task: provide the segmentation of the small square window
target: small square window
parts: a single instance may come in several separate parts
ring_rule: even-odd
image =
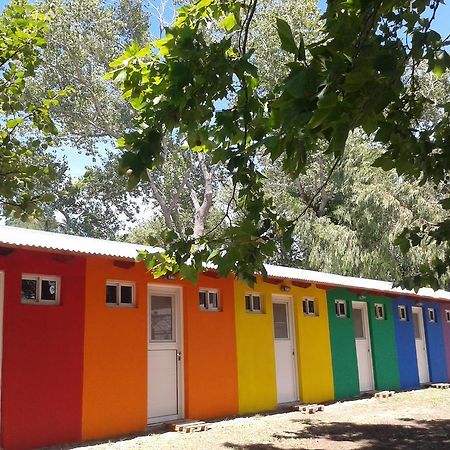
[[[217,290],[207,289],[201,289],[199,292],[199,305],[201,310],[205,310],[218,311],[220,306],[219,297],[219,293]]]
[[[399,305],[398,308],[399,320],[402,321],[408,321],[408,317],[407,310],[406,306],[402,305]]]
[[[251,295],[247,294],[249,295],[245,295],[245,307],[247,311],[251,311],[252,307]]]
[[[22,275],[21,294],[22,303],[49,304],[59,304],[59,279],[55,277],[28,275]]]
[[[109,304],[117,304],[118,294],[118,285],[107,285],[106,288],[106,303]]]
[[[384,306],[385,305],[376,303],[374,306],[375,310],[375,318],[378,320],[384,320],[385,318],[385,313]]]
[[[252,310],[255,311],[261,311],[261,299],[259,295],[253,295],[253,305]]]
[[[135,306],[134,284],[128,282],[124,282],[108,281],[106,285],[106,292],[105,301],[107,305],[114,306]]]
[[[209,309],[218,309],[219,305],[218,296],[218,292],[208,292],[208,299],[209,299],[208,303]]]
[[[38,295],[37,286],[38,280],[36,279],[22,279],[22,300],[24,301],[28,301],[37,302],[38,300]]]
[[[199,303],[200,309],[207,309],[208,305],[207,300],[207,292],[205,291],[199,291]]]
[[[303,302],[303,312],[305,316],[314,316],[318,315],[316,311],[316,303],[315,299],[304,299]]]
[[[428,308],[428,314],[429,322],[435,323],[436,321],[435,309],[433,308]]]
[[[447,323],[450,323],[450,310],[445,310],[445,314]]]
[[[132,286],[125,285],[121,285],[120,288],[121,292],[120,299],[120,303],[129,305],[133,304],[133,290]]]
[[[249,312],[262,312],[262,299],[260,294],[246,294],[245,297],[245,303],[246,311]]]
[[[57,285],[56,280],[47,280],[43,279],[42,281],[41,279],[41,300],[51,301],[55,301],[56,299],[56,291]]]
[[[340,318],[347,318],[347,302],[344,300],[335,300],[335,308],[336,316]]]

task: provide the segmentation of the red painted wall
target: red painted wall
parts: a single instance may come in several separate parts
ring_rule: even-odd
[[[12,254],[0,257],[0,270],[5,271],[3,358],[2,371],[1,428],[2,446],[7,449],[23,449],[81,440],[81,417],[83,352],[85,261],[81,256],[63,260],[48,252],[15,250]],[[61,280],[61,305],[21,305],[21,273],[59,276]]]

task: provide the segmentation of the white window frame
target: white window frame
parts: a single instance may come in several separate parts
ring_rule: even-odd
[[[206,295],[206,306],[202,306],[199,301],[199,307],[201,311],[216,311],[216,312],[221,310],[220,292],[218,289],[208,288],[200,288],[199,291],[199,296],[200,298],[200,293],[205,293]],[[216,294],[217,296],[217,306],[211,306],[210,299],[210,293]]]
[[[348,317],[347,310],[347,300],[337,299],[335,301],[335,309],[336,317],[341,318],[346,318]],[[339,305],[343,305],[344,307],[344,314],[341,314],[340,310]],[[339,311],[336,311],[336,307],[338,307],[337,310]]]
[[[247,313],[263,313],[263,297],[261,293],[253,292],[247,292],[244,297],[244,305]],[[255,309],[254,304],[254,299],[255,297],[259,297],[260,308],[259,309]],[[247,308],[246,301],[246,297],[249,296],[250,298],[250,309]]]
[[[385,305],[381,303],[375,303],[374,305],[375,315],[375,319],[380,320],[385,320],[386,317],[385,312]],[[380,312],[381,310],[381,314]]]
[[[314,317],[318,316],[317,303],[315,298],[309,297],[304,297],[302,301],[302,305],[303,315],[306,317]],[[310,311],[310,307],[311,303],[313,306],[313,311]],[[306,312],[305,309],[305,304],[306,306]]]
[[[134,282],[114,280],[107,280],[105,284],[105,306],[110,307],[117,308],[115,307],[126,308],[132,308],[136,307],[136,287]],[[132,287],[132,303],[121,303],[121,287]],[[108,286],[116,286],[116,304],[106,302],[106,291]]]
[[[427,308],[428,317],[428,321],[431,323],[436,323],[437,321],[435,308]]]
[[[446,309],[445,312],[446,319],[447,323],[450,323],[450,309]]]
[[[22,274],[21,280],[27,280],[36,281],[36,298],[35,300],[23,298],[21,294],[21,303],[29,305],[60,305],[60,277],[56,276],[43,275],[29,274]],[[43,281],[52,281],[56,282],[56,287],[55,300],[47,300],[41,298],[42,284]]]
[[[408,313],[406,305],[398,305],[398,316],[400,321],[407,322],[409,321],[408,317]],[[402,310],[404,313],[404,317],[402,317]]]

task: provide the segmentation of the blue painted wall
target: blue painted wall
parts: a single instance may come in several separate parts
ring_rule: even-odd
[[[444,342],[442,327],[442,316],[441,307],[438,303],[424,302],[422,307],[427,343],[427,350],[430,373],[430,380],[434,383],[448,381]],[[430,322],[428,316],[428,308],[434,308],[435,312],[436,322]]]
[[[405,297],[392,300],[393,315],[394,319],[398,361],[400,376],[400,385],[402,389],[408,389],[415,388],[420,386],[418,371],[414,331],[412,317],[412,311],[411,307],[417,304]],[[398,305],[406,306],[408,321],[403,321],[399,320]]]

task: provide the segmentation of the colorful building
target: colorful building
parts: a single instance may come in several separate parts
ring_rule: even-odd
[[[195,286],[174,276],[155,280],[134,258],[142,246],[0,226],[0,254],[1,408],[0,412],[1,446],[7,449],[23,449],[112,437],[145,430],[148,425],[182,418],[205,419],[270,410],[289,402],[317,403],[356,396],[365,391],[411,389],[428,383],[450,381],[450,292],[421,289],[418,293],[392,288],[390,283],[267,265],[268,277],[251,287],[237,280],[218,278],[214,271],[204,272]]]

